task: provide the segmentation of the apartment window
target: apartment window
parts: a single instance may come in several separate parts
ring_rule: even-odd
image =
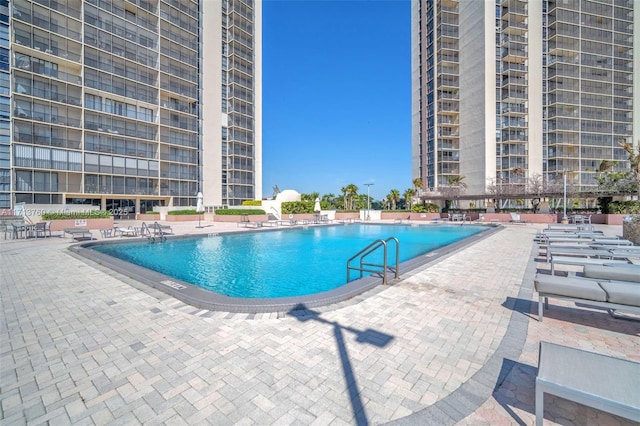
[[[100,111],[102,111],[102,98],[99,96],[89,94],[85,94],[85,107],[89,109]]]
[[[138,113],[138,119],[149,122],[153,122],[153,110],[148,108],[140,107],[139,106]]]

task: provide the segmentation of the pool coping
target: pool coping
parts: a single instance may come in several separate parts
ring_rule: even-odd
[[[73,253],[128,277],[147,286],[160,291],[182,302],[200,309],[234,313],[260,313],[287,312],[327,306],[350,300],[382,284],[382,277],[373,275],[351,281],[335,289],[310,295],[276,298],[240,298],[226,296],[197,286],[91,249],[100,245],[122,244],[123,240],[101,240],[76,244],[68,247]],[[402,275],[422,266],[429,264],[504,229],[503,225],[487,224],[472,224],[485,227],[486,229],[462,240],[442,247],[399,264],[400,277],[398,280],[402,280]],[[297,228],[291,229],[266,229],[251,231],[232,231],[198,235],[187,235],[167,236],[167,240],[206,238],[228,235],[264,232],[294,232]],[[390,280],[387,285],[393,285],[397,280]],[[126,240],[141,242],[143,238]],[[385,226],[407,226],[405,225],[385,224]],[[350,226],[332,224],[320,226]],[[432,225],[415,225],[410,226],[434,226]]]

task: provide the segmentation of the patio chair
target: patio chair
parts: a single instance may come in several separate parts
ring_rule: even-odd
[[[35,233],[35,237],[37,238],[41,236],[44,238],[52,236],[51,231],[50,221],[46,221],[44,222],[40,222],[36,223],[34,229]]]

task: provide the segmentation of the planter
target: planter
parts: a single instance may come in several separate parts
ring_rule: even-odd
[[[628,214],[607,214],[606,217],[606,224],[609,225],[622,225],[624,217],[629,216]]]
[[[506,213],[488,213],[488,212],[484,214],[484,222],[508,222],[512,219],[510,214]]]
[[[194,221],[198,221],[199,218],[202,219],[204,215],[196,215],[198,214],[193,215],[189,214],[191,215],[167,215],[165,220],[168,222],[177,222]]]
[[[154,222],[156,221],[160,221],[161,219],[161,215],[159,214],[137,214],[136,217],[137,220]]]
[[[213,222],[234,222],[236,223],[241,222],[244,216],[240,215],[218,215],[213,215]],[[266,214],[263,215],[248,215],[249,222],[257,222],[266,221],[269,219]]]
[[[112,229],[114,226],[114,221],[113,216],[109,218],[93,219],[59,219],[51,220],[51,231],[61,231],[68,228],[102,229]]]
[[[401,211],[397,212],[381,212],[381,219],[384,220],[409,220],[411,217],[411,212],[405,211]]]
[[[519,215],[521,219],[528,223],[557,223],[557,217],[555,214],[535,213],[523,213]]]
[[[640,217],[636,217],[635,220],[625,220],[622,225],[623,227],[623,232],[622,234],[623,238],[633,242],[635,246],[636,245],[640,245]]]
[[[360,213],[358,212],[336,212],[335,217],[336,220],[353,219],[359,219],[360,217]]]
[[[440,213],[415,213],[415,212],[410,214],[410,220],[429,221],[436,219],[441,219],[441,217]]]

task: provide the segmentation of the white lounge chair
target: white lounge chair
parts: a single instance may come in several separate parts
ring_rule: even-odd
[[[535,404],[536,426],[542,426],[544,414],[544,393],[552,394],[568,400],[604,411],[635,421],[640,420],[640,398],[638,398],[638,373],[640,369],[640,363],[542,341],[540,344],[538,368],[535,390]]]
[[[519,213],[510,213],[511,217],[510,223],[526,223],[526,221],[521,219],[521,217]]]
[[[538,294],[538,320],[542,322],[545,307],[548,308],[548,298],[563,299],[608,309],[612,315],[618,310],[636,314],[640,314],[640,266],[630,264],[619,266],[608,263],[613,266],[591,265],[584,265],[584,277],[568,277],[540,274],[535,274],[534,285]]]

